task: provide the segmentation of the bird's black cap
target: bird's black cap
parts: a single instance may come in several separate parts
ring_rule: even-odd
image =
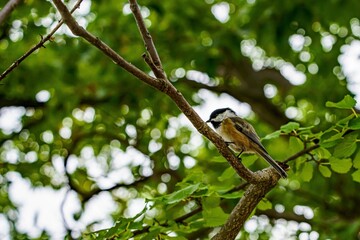
[[[234,113],[235,113],[232,109],[228,108],[219,108],[221,109],[217,109],[213,111],[210,115],[210,117],[208,121],[206,122],[211,122],[211,118],[212,119],[216,118],[216,116],[228,110],[229,110]]]

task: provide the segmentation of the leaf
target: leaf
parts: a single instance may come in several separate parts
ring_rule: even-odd
[[[347,126],[349,124],[350,120],[351,120],[356,116],[353,114],[350,115],[344,118],[339,120],[337,123],[337,125],[342,126]]]
[[[329,168],[323,165],[319,165],[319,170],[322,175],[327,178],[331,177],[332,172],[331,171]]]
[[[196,191],[199,187],[200,183],[196,183],[198,184],[188,186],[184,188],[170,194],[163,197],[163,202],[166,204],[171,204],[176,203],[188,197]]]
[[[281,132],[282,131],[278,130],[274,132],[267,135],[263,138],[261,139],[264,140],[268,140],[272,139],[277,138],[280,136]]]
[[[312,179],[313,175],[313,165],[310,163],[305,163],[303,168],[301,172],[301,178],[304,180],[302,181],[308,182]]]
[[[353,164],[354,168],[359,169],[360,169],[360,149],[356,154],[353,160]]]
[[[211,209],[205,210],[203,212],[203,216],[205,220],[205,226],[212,227],[220,226],[224,224],[228,218],[229,215],[224,212],[221,207],[218,206]]]
[[[289,142],[289,149],[288,147],[289,152],[294,153],[296,153],[302,150],[303,148],[303,142],[298,138],[294,137],[290,137]]]
[[[272,209],[272,204],[268,199],[264,198],[259,202],[259,204],[257,206],[258,209],[261,210],[266,211],[264,210]]]
[[[228,161],[224,158],[224,157],[220,155],[221,156],[215,156],[211,158],[211,162],[216,162],[223,163]]]
[[[222,198],[229,199],[238,199],[243,195],[243,191],[238,191],[234,192],[221,195]]]
[[[231,167],[228,167],[218,178],[219,181],[224,181],[230,178],[233,178],[235,174],[235,170]]]
[[[122,237],[131,236],[132,234],[131,235],[130,229],[142,229],[142,224],[140,223],[133,224],[135,223],[133,222],[147,211],[147,207],[143,207],[145,208],[141,211],[135,216],[131,218],[119,218],[116,222],[114,226],[110,228],[105,232],[100,233],[98,237],[105,238],[109,238],[120,233],[122,234]]]
[[[355,130],[359,130],[360,128],[360,117],[356,118],[355,118],[349,121],[349,125],[348,125],[350,129]]]
[[[352,176],[353,180],[357,182],[360,182],[360,170],[358,170],[354,172],[353,171]]]
[[[348,159],[340,159],[333,157],[332,156],[329,160],[332,170],[338,173],[339,173],[343,174],[348,172],[351,168],[352,167],[352,163],[351,159],[347,158]]]
[[[280,127],[280,130],[285,133],[289,133],[293,131],[298,129],[300,126],[300,124],[296,122],[290,122]]]
[[[143,237],[142,235],[141,240],[150,240],[157,239],[157,237],[161,232],[162,228],[158,226],[154,226],[150,228],[148,233],[146,233]]]
[[[331,157],[332,155],[329,150],[325,149],[327,148],[320,147],[316,149],[315,148],[314,152],[318,157],[320,159],[327,159]]]
[[[342,100],[336,103],[329,101],[326,102],[326,107],[330,107],[344,109],[352,109],[356,104],[356,100],[352,97],[350,95],[346,95]]]
[[[220,205],[220,199],[219,197],[215,197],[211,197],[203,198],[202,200],[203,212],[203,216],[205,221],[205,225],[211,227],[219,226],[224,224],[228,217],[228,214],[224,213],[222,209],[219,205]]]
[[[356,133],[353,133],[346,135],[342,142],[341,142],[335,147],[333,156],[339,158],[345,158],[351,156],[355,151],[357,146],[356,141],[358,134]]]
[[[331,132],[323,134],[320,141],[320,145],[325,148],[329,148],[334,146],[336,145],[341,141],[343,134],[344,133],[340,132],[333,134],[333,132]]]

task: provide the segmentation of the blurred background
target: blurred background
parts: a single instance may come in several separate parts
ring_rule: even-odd
[[[203,184],[207,190],[228,191],[243,183],[209,141],[201,136],[168,97],[134,78],[85,41],[76,37],[64,25],[49,42],[30,56],[0,83],[0,239],[48,239],[80,238],[84,233],[112,227],[116,219],[134,217],[149,203],[145,200],[169,194],[191,182]],[[230,107],[254,125],[261,138],[272,133],[290,121],[298,122],[301,127],[311,129],[310,138],[340,124],[339,120],[348,116],[352,111],[325,108],[326,101],[339,102],[347,93],[360,101],[360,1],[325,1],[296,0],[292,1],[243,0],[233,1],[201,0],[163,1],[139,0],[142,14],[151,33],[169,79],[182,93],[205,121],[216,108]],[[238,239],[357,239],[360,230],[359,183],[360,152],[356,135],[346,157],[349,168],[345,171],[316,162],[328,159],[332,152],[324,148],[290,162],[289,178],[281,181],[260,204],[239,235]],[[84,0],[74,16],[81,25],[101,39],[132,64],[151,74],[141,56],[145,50],[128,2],[121,0],[96,1]],[[0,25],[0,71],[3,71],[53,29],[60,17],[50,1],[22,1]],[[304,139],[282,136],[262,141],[271,155],[280,162],[304,148]],[[185,200],[169,209],[153,208],[142,215],[141,223],[171,220],[194,209],[198,203],[196,197]],[[182,234],[168,231],[167,238],[207,239],[212,234],[217,224],[206,222],[204,212],[192,217],[199,225],[192,225]],[[222,214],[229,214],[241,195],[241,190],[236,197],[217,197],[216,206],[221,206]],[[255,156],[244,156],[244,162],[252,171],[267,167],[266,163]],[[9,1],[0,0],[0,8]],[[70,9],[76,1],[67,1]]]

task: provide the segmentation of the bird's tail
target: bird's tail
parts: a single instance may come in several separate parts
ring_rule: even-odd
[[[279,173],[282,178],[287,178],[287,174],[285,170],[274,160],[272,159],[270,155],[261,149],[257,150],[258,154],[262,156],[271,166],[275,168],[275,170]]]

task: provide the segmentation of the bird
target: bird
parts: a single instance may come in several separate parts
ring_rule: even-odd
[[[239,152],[238,157],[243,153],[255,153],[259,155],[269,163],[279,174],[282,178],[287,178],[287,174],[285,170],[272,158],[264,147],[260,142],[260,139],[252,125],[237,115],[232,109],[228,108],[222,108],[214,110],[210,115],[210,119],[205,122],[212,124],[216,131],[233,151]]]

